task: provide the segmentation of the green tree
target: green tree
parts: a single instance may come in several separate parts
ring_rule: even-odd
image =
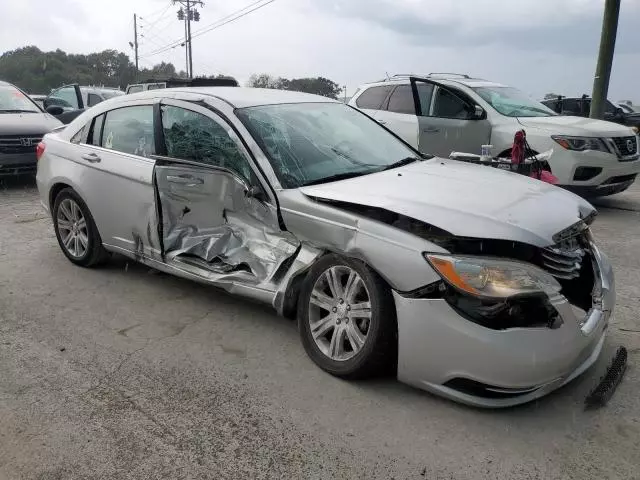
[[[335,82],[324,77],[316,77],[292,79],[288,79],[280,77],[274,77],[264,74],[255,74],[250,77],[246,86],[260,88],[270,88],[297,91],[319,95],[335,99],[337,99],[342,90],[340,86]]]
[[[34,46],[28,46],[3,53],[0,57],[0,79],[13,83],[29,93],[47,93],[52,89],[65,84],[76,83],[83,85],[99,85],[124,88],[138,79],[169,77],[174,77],[179,75],[172,64],[163,62],[148,69],[143,69],[136,78],[135,68],[129,57],[124,53],[113,50],[109,50],[87,54],[69,54],[59,49],[54,51],[44,52]]]

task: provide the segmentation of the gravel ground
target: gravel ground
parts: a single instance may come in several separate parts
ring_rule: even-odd
[[[597,202],[601,214],[593,227],[598,241],[611,258],[617,274],[618,303],[606,350],[597,366],[572,384],[533,404],[501,411],[486,411],[464,407],[386,379],[367,382],[344,382],[321,372],[304,354],[294,323],[278,317],[269,309],[188,281],[164,275],[118,257],[98,271],[75,267],[60,253],[49,218],[41,211],[36,191],[30,182],[13,182],[0,190],[0,479],[220,479],[231,478],[534,479],[638,479],[640,468],[640,391],[637,365],[640,351],[640,325],[637,318],[640,291],[640,184],[626,193]],[[629,370],[607,407],[584,412],[583,399],[598,378],[614,348],[621,343],[630,349]]]

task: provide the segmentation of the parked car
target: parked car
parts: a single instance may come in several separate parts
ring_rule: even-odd
[[[44,135],[61,124],[58,120],[42,110],[30,97],[17,87],[9,83],[0,81],[0,176],[36,173],[36,148]]]
[[[43,101],[43,105],[45,110],[57,117],[62,123],[67,124],[82,113],[86,109],[94,106],[108,99],[116,97],[125,94],[117,88],[86,86],[80,86],[77,84],[66,85],[52,91]]]
[[[585,95],[581,97],[559,97],[556,99],[547,99],[542,102],[557,113],[563,115],[589,117],[591,108],[591,98]],[[605,105],[604,120],[628,126],[633,128],[637,135],[640,125],[640,113],[632,112],[626,112],[625,109],[606,99]]]
[[[559,180],[559,184],[583,196],[594,197],[621,192],[631,185],[640,171],[638,138],[630,128],[603,121],[584,118],[560,116],[546,106],[532,99],[515,88],[463,75],[445,74],[432,74],[424,76],[400,75],[362,86],[348,103],[366,113],[422,152],[447,156],[453,151],[479,153],[483,144],[493,145],[493,153],[501,157],[510,157],[515,132],[524,128],[529,143],[535,152],[541,153],[554,148],[553,155],[549,162],[553,173]]]
[[[29,97],[42,109],[44,109],[44,103],[43,105],[44,100],[46,97],[46,95],[34,94],[29,94]]]
[[[126,94],[137,93],[148,90],[179,87],[231,86],[238,86],[238,82],[233,77],[221,77],[219,78],[173,78],[160,81],[156,80],[148,80],[145,82],[136,84],[128,85],[126,89]]]
[[[617,103],[616,105],[623,110],[624,113],[629,114],[633,114],[640,113],[640,107],[635,106],[624,103]]]
[[[74,265],[95,267],[114,251],[164,272],[210,284],[271,305],[282,315],[298,318],[301,341],[312,360],[325,371],[345,379],[394,372],[402,382],[472,405],[499,407],[528,402],[562,386],[586,370],[599,356],[615,300],[612,267],[589,233],[596,212],[590,204],[565,190],[515,173],[424,155],[358,110],[325,97],[280,90],[216,87],[155,90],[111,99],[81,114],[63,130],[46,135],[39,149],[37,183],[43,205],[51,214],[60,249]]]

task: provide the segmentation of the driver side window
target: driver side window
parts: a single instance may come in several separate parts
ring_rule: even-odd
[[[437,117],[457,119],[470,119],[473,110],[471,106],[456,94],[447,89],[440,87],[436,91],[434,110],[433,116]]]
[[[252,180],[252,172],[247,158],[227,131],[227,127],[222,125],[211,118],[202,114],[182,108],[173,106],[162,106],[162,124],[167,152],[167,156],[178,159],[186,160],[229,169],[248,181]]]
[[[74,86],[67,86],[54,91],[50,95],[47,99],[47,105],[57,105],[69,109],[79,109],[79,106],[75,88]]]

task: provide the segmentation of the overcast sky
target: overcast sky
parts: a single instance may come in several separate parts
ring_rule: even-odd
[[[536,97],[552,92],[574,95],[591,92],[599,42],[604,0],[276,0],[265,7],[194,39],[194,74],[226,73],[244,82],[252,73],[265,72],[276,76],[295,77],[323,75],[347,87],[350,95],[359,84],[395,73],[463,72],[515,86]],[[134,55],[128,44],[133,38],[133,13],[141,15],[140,65],[148,66],[161,61],[172,61],[178,69],[184,69],[184,48],[180,46],[155,55],[150,54],[184,35],[183,23],[175,18],[178,7],[165,0],[29,0],[0,2],[0,52],[33,44],[44,50],[60,49],[78,54],[114,48]],[[640,104],[640,0],[623,0],[609,96],[612,100],[631,99]],[[193,32],[198,31],[256,1],[254,0],[205,0],[200,23],[193,23]]]

